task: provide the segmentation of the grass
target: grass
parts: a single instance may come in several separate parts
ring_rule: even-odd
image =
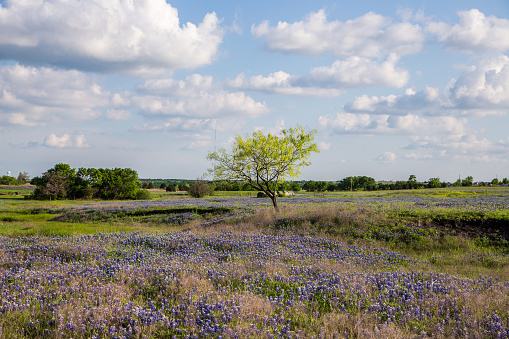
[[[505,239],[509,218],[507,201],[509,189],[494,188],[462,188],[392,192],[349,192],[332,195],[304,195],[280,200],[280,212],[275,214],[268,200],[220,194],[206,199],[187,200],[182,197],[160,197],[150,203],[61,201],[43,202],[4,199],[0,201],[0,273],[2,293],[0,309],[6,310],[0,318],[0,337],[106,338],[113,337],[235,337],[270,338],[274,337],[331,338],[336,332],[340,337],[365,338],[385,337],[413,338],[433,335],[438,338],[461,337],[496,337],[509,332],[509,244]]]

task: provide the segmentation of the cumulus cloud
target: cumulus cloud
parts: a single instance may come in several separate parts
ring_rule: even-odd
[[[6,7],[0,7],[0,58],[17,60],[24,63],[52,64],[61,67],[92,71],[117,72],[135,74],[145,74],[181,68],[192,68],[211,63],[225,34],[219,25],[219,21],[215,13],[206,14],[203,21],[197,25],[192,23],[180,24],[178,11],[163,0],[142,0],[138,1],[120,0],[107,1],[95,0],[84,1],[74,0],[30,0],[28,1],[8,1]]]
[[[279,71],[270,74],[265,77],[260,75],[247,78],[246,79],[245,74],[241,73],[233,80],[228,83],[232,88],[241,88],[247,90],[256,90],[271,93],[301,96],[326,97],[334,97],[343,94],[345,90],[334,88],[321,88],[315,85],[302,83],[302,78],[298,76],[293,76],[283,71]]]
[[[509,155],[509,144],[502,141],[494,142],[478,135],[477,133],[465,133],[460,134],[425,136],[413,136],[410,143],[405,148],[415,151],[409,155],[422,152],[437,154],[433,157],[447,158],[457,162],[473,162],[488,163],[505,161]]]
[[[420,160],[427,159],[431,159],[434,157],[430,154],[426,154],[416,153],[411,152],[413,153],[404,154],[403,158],[411,160]]]
[[[319,117],[318,122],[321,127],[325,129],[332,129],[333,133],[344,134],[365,134],[382,133],[387,130],[387,120],[389,116],[374,116],[367,114],[337,113],[336,116],[325,115]]]
[[[474,154],[492,152],[497,150],[502,151],[504,146],[498,146],[486,138],[479,139],[476,134],[466,133],[454,134],[439,136],[440,135],[428,136],[430,135],[422,136],[413,136],[411,139],[411,143],[405,148],[412,149],[446,149],[458,153],[467,154],[465,153]]]
[[[465,68],[457,80],[452,79],[447,89],[442,91],[434,87],[427,87],[417,92],[409,88],[403,95],[371,96],[364,95],[357,97],[351,102],[345,105],[344,109],[349,112],[379,114],[405,114],[413,112],[419,112],[431,115],[447,115],[454,114],[478,116],[505,114],[509,108],[509,57],[504,55],[491,55],[486,56],[470,67]]]
[[[323,142],[319,142],[318,147],[319,150],[322,151],[326,151],[330,150],[332,145],[331,143]]]
[[[183,150],[192,150],[205,149],[209,149],[212,145],[212,139],[211,137],[207,135],[198,134],[195,134],[191,135],[185,135],[184,138],[191,140],[189,144],[185,147],[184,146]]]
[[[130,112],[126,110],[119,110],[111,109],[106,111],[106,119],[111,120],[126,120],[130,118]]]
[[[194,74],[183,80],[166,79],[150,80],[137,87],[137,94],[133,95],[131,99],[132,104],[146,116],[165,116],[199,118],[206,118],[231,116],[246,117],[258,117],[269,112],[268,108],[265,103],[259,102],[248,96],[243,92],[231,92],[224,89],[219,85],[213,83],[212,77]]]
[[[89,146],[86,143],[84,135],[80,134],[72,136],[68,134],[64,134],[60,137],[54,134],[51,134],[47,137],[46,137],[42,145],[47,147],[54,148],[85,148]]]
[[[465,118],[459,119],[451,116],[443,117],[422,117],[413,114],[409,114],[402,116],[378,115],[347,113],[338,113],[334,116],[327,115],[318,117],[318,124],[324,129],[330,129],[333,133],[340,134],[366,134],[370,135],[379,134],[397,134],[401,135],[409,134],[413,135],[432,134],[448,134],[460,135],[467,132],[467,122]]]
[[[331,67],[318,67],[311,70],[310,75],[311,80],[318,83],[327,84],[346,88],[351,87],[362,87],[385,86],[402,87],[407,83],[409,76],[408,71],[394,66],[399,58],[393,53],[386,61],[380,64],[379,63],[365,58],[355,57],[351,57],[344,60],[339,60],[334,62]]]
[[[505,109],[509,108],[509,57],[505,55],[497,55],[484,58],[476,65],[465,71],[461,75],[451,88],[451,95],[456,104],[459,109]]]
[[[109,105],[110,95],[106,92],[95,82],[93,78],[77,71],[72,70],[66,71],[43,67],[37,68],[18,65],[0,67],[0,123],[28,126],[56,121],[72,119],[84,120],[97,118],[101,113],[97,108],[104,105]]]
[[[282,130],[285,129],[285,120],[283,119],[278,119],[273,126],[269,127],[258,126],[254,127],[254,131],[261,131],[266,134],[279,135],[280,135]]]
[[[407,89],[404,95],[372,96],[363,95],[355,98],[352,103],[348,103],[344,106],[345,110],[352,112],[365,112],[375,114],[406,114],[410,112],[423,111],[430,114],[435,114],[437,111],[442,110],[451,106],[448,98],[436,88],[431,87],[427,87],[423,90],[416,92],[411,89]]]
[[[142,125],[137,125],[132,128],[133,131],[138,132],[194,132],[198,131],[202,132],[207,131],[226,131],[237,130],[244,124],[245,120],[243,119],[234,118],[230,117],[226,119],[206,119],[184,118],[176,117],[178,118],[171,118],[157,124],[151,123],[146,123]]]
[[[452,49],[471,52],[477,51],[494,50],[503,52],[509,49],[509,19],[501,19],[494,16],[487,17],[477,9],[472,9],[468,11],[462,11],[458,13],[459,19],[459,23],[452,26],[443,22],[432,22],[427,25],[425,30],[435,35],[439,41],[445,43],[446,46]]]
[[[335,21],[328,21],[324,10],[309,14],[304,20],[292,23],[280,22],[275,26],[271,26],[267,20],[258,25],[253,25],[251,30],[253,35],[258,38],[265,38],[266,49],[292,53],[314,55],[325,53],[330,53],[337,56],[379,57],[393,53],[400,55],[415,53],[422,48],[424,37],[420,26],[405,22],[393,23],[389,18],[370,12],[360,17],[345,22]]]
[[[316,67],[307,74],[300,76],[291,75],[282,71],[272,73],[265,77],[260,75],[248,78],[242,73],[228,83],[230,87],[281,94],[301,96],[330,97],[341,95],[349,88],[384,86],[402,87],[407,83],[409,76],[407,71],[395,66],[398,59],[396,55],[391,55],[385,62],[379,63],[366,58],[352,57],[336,61],[330,66]]]
[[[385,163],[391,163],[395,162],[396,158],[396,157],[395,153],[391,152],[384,152],[383,154],[379,155],[376,159]]]

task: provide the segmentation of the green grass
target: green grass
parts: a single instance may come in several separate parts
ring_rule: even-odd
[[[201,241],[207,242],[207,236],[233,232],[238,234],[259,233],[273,235],[297,235],[314,237],[317,241],[316,249],[320,249],[320,238],[331,238],[341,243],[328,243],[327,251],[349,244],[354,251],[379,255],[388,249],[419,261],[414,263],[407,262],[399,256],[394,257],[394,267],[345,266],[333,260],[321,260],[305,263],[317,271],[332,270],[348,278],[349,272],[385,272],[389,269],[407,272],[439,272],[475,280],[484,277],[501,279],[500,285],[509,280],[509,243],[488,232],[482,237],[469,235],[437,221],[458,221],[466,224],[494,220],[509,223],[509,214],[504,210],[474,212],[460,205],[453,208],[436,206],[425,208],[413,206],[411,202],[366,204],[371,192],[350,192],[336,197],[332,202],[295,205],[282,203],[280,212],[276,213],[270,208],[261,208],[252,216],[238,220],[229,220],[203,227],[199,222],[180,225],[168,225],[159,221],[143,222],[142,218],[149,214],[153,216],[173,211],[188,212],[205,215],[213,214],[214,209],[202,207],[188,207],[132,210],[111,221],[98,220],[81,222],[59,221],[55,218],[65,210],[81,201],[38,201],[0,200],[0,236],[16,237],[21,236],[54,235],[67,236],[102,233],[135,232],[152,233],[182,231],[206,235]],[[322,327],[332,331],[342,328],[346,337],[357,337],[360,322],[371,328],[377,323],[376,319],[371,319],[366,311],[368,299],[356,290],[346,290],[343,295],[317,292],[312,303],[307,303],[305,308],[271,308],[269,301],[250,292],[246,277],[251,273],[265,270],[267,274],[255,284],[263,296],[286,299],[290,293],[296,294],[303,286],[293,281],[278,278],[291,274],[280,269],[286,267],[297,267],[302,264],[292,257],[286,257],[258,269],[250,258],[234,259],[226,255],[218,258],[217,269],[229,268],[228,274],[208,278],[202,272],[196,273],[192,263],[182,272],[188,272],[177,279],[169,279],[164,291],[160,289],[166,277],[148,280],[142,285],[131,283],[126,290],[139,290],[139,299],[144,303],[164,297],[170,300],[180,293],[201,288],[212,297],[219,291],[227,291],[242,298],[251,298],[253,305],[260,305],[260,319],[279,314],[292,321],[292,329],[301,329],[311,337],[318,337]],[[478,188],[466,189],[447,189],[386,192],[382,196],[393,196],[413,194],[453,199],[505,194],[509,191],[491,188],[484,192]],[[483,312],[487,305],[503,315],[507,311],[505,293],[500,304],[489,300],[478,307],[479,299],[473,294],[462,298],[461,294],[443,297],[456,303],[460,310],[467,303],[476,313],[476,307]],[[378,337],[417,337],[419,331],[429,329],[431,325],[425,319],[405,324],[403,328],[387,327]],[[33,317],[48,320],[33,310],[31,314],[21,313],[5,320],[4,324],[12,323],[26,324]],[[233,244],[217,242],[210,245],[213,250],[226,253],[235,252]],[[112,258],[121,257],[123,252],[110,244],[101,244]],[[23,337],[43,337],[42,327],[30,327],[30,332]],[[332,301],[344,303],[347,313],[335,312],[337,306]],[[68,248],[58,249],[55,255],[65,254],[78,257],[77,252],[67,253]],[[3,335],[16,337],[19,332],[9,332],[7,325]],[[242,196],[240,192],[226,192],[223,196]],[[158,199],[169,199],[175,196],[161,194]],[[491,291],[479,291],[487,300]],[[262,324],[251,317],[247,323]],[[174,331],[165,333],[161,337],[173,335]],[[13,263],[6,261],[6,268],[12,267]],[[369,289],[367,293],[380,293]]]
[[[380,203],[359,206],[355,201],[343,201],[343,197],[363,199],[372,196],[395,196],[412,193],[450,199],[509,193],[509,188],[479,187],[461,188],[401,191],[361,192],[339,192],[338,203],[291,206],[282,206],[282,211],[275,216],[270,208],[247,220],[255,226],[247,226],[258,232],[273,233],[282,233],[289,232],[299,235],[329,237],[352,244],[366,245],[394,250],[416,258],[430,262],[432,269],[474,277],[479,274],[488,274],[506,279],[509,279],[509,249],[509,242],[496,236],[471,237],[440,226],[437,222],[451,221],[474,222],[485,220],[496,220],[509,223],[509,211],[503,210],[484,212],[475,212],[460,208],[433,207],[429,208],[413,208],[411,203],[386,204]],[[107,221],[100,220],[77,222],[56,219],[65,209],[84,201],[25,201],[4,199],[0,203],[0,235],[9,237],[39,235],[69,235],[124,232],[165,232],[185,229],[188,225],[172,225],[159,222],[157,217],[148,222],[143,220],[145,213],[171,212],[171,208],[166,211],[129,211],[126,216]],[[212,230],[244,229],[233,221],[213,226]],[[254,196],[257,192],[215,192],[214,196]],[[179,198],[174,195],[164,192],[159,198]]]

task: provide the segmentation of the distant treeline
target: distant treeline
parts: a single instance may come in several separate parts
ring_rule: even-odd
[[[469,176],[462,180],[458,179],[454,183],[450,183],[442,181],[438,177],[434,178],[430,178],[426,181],[421,182],[417,180],[415,175],[410,175],[408,180],[404,181],[386,182],[377,182],[374,178],[366,176],[350,176],[338,181],[288,181],[278,184],[277,190],[282,191],[299,191],[304,190],[310,192],[323,192],[359,190],[371,191],[382,190],[395,190],[414,189],[437,188],[453,186],[494,185],[505,185],[509,184],[509,180],[505,178],[501,180],[494,179],[490,182],[474,182],[473,177]],[[187,191],[196,180],[170,179],[141,179],[143,188],[160,188],[169,191]],[[239,182],[215,181],[204,181],[210,185],[211,191],[255,191],[252,187],[246,184]]]

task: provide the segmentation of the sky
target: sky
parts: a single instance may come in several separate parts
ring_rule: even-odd
[[[321,152],[311,157],[312,165],[303,169],[300,179],[336,181],[349,176],[365,175],[380,180],[406,180],[414,174],[420,182],[436,177],[446,182],[472,175],[475,181],[509,178],[509,4],[508,0],[326,1],[293,1],[101,0],[0,0],[0,175],[27,172],[33,179],[60,162],[76,168],[133,168],[141,178],[197,179],[211,167],[205,155],[224,146],[228,150],[235,135],[245,136],[259,130],[273,134],[300,124],[308,131],[316,130],[315,140]]]

